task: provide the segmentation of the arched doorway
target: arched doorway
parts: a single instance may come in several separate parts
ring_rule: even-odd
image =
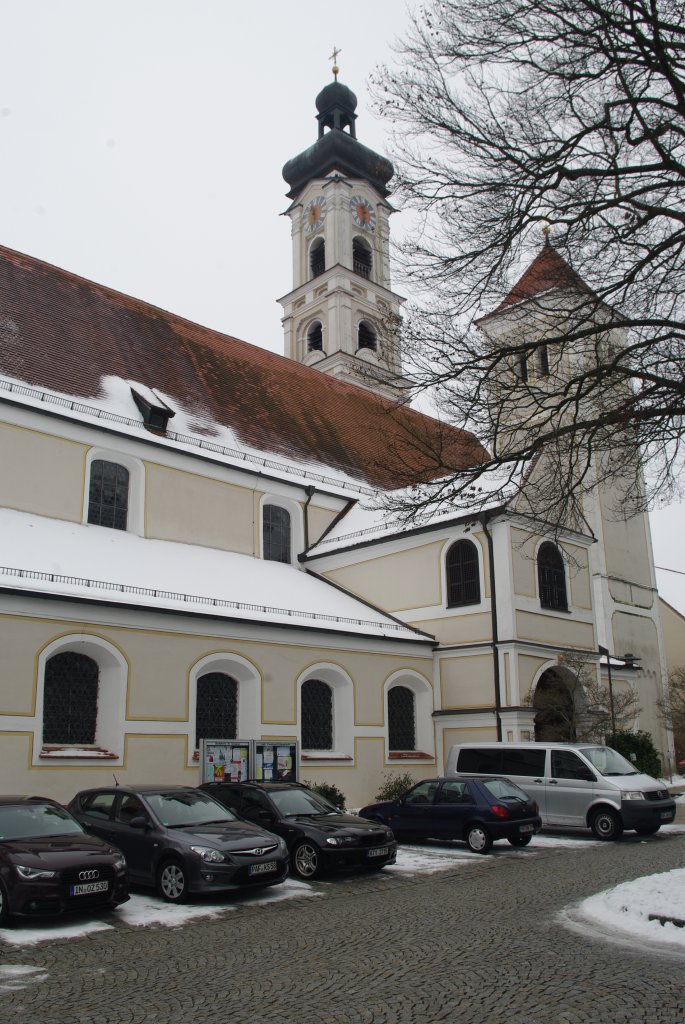
[[[533,706],[536,712],[534,722],[536,742],[575,742],[577,738],[577,712],[575,694],[578,687],[577,680],[569,673],[551,667],[543,673],[536,686],[533,702]]]

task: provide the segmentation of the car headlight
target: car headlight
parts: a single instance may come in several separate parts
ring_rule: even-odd
[[[216,863],[223,862],[225,858],[223,854],[214,848],[199,846],[191,846],[191,850],[207,862]]]
[[[340,846],[352,843],[354,842],[354,838],[351,836],[333,836],[326,839],[327,844],[334,846]]]
[[[52,878],[56,876],[57,872],[20,865],[15,865],[17,871],[20,876],[25,879]]]
[[[623,792],[622,799],[627,800],[645,800],[644,792],[636,791]]]
[[[122,855],[115,860],[113,867],[115,871],[120,871],[125,870],[127,866],[125,858]]]

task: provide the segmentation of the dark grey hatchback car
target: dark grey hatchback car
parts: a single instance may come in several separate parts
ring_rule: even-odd
[[[159,895],[168,902],[181,902],[191,893],[210,893],[278,884],[288,876],[288,852],[283,840],[260,827],[243,821],[208,795],[193,787],[142,785],[135,787],[123,786],[82,791],[73,798],[68,808],[89,832],[116,845],[125,854],[131,882],[156,888]]]

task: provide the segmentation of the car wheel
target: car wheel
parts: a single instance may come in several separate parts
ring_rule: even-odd
[[[604,841],[611,841],[619,839],[623,832],[623,825],[621,820],[617,813],[607,808],[597,811],[592,818],[590,827],[597,838]]]
[[[523,847],[528,846],[532,839],[532,835],[524,835],[522,836],[509,837],[508,841],[512,846],[517,847]]]
[[[641,827],[636,827],[635,830],[638,835],[645,836],[653,835],[657,833],[661,827],[659,823],[656,825]]]
[[[293,870],[298,877],[307,880],[313,879],[320,875],[321,871],[321,856],[320,852],[314,843],[306,840],[298,843],[295,847],[292,854],[292,864]]]
[[[465,838],[469,849],[477,853],[486,854],[491,850],[493,843],[491,836],[484,826],[479,824],[472,824],[467,827]]]
[[[12,920],[9,909],[9,903],[6,889],[0,881],[0,927],[10,927],[12,923]]]
[[[187,872],[181,862],[174,860],[166,860],[160,866],[157,872],[156,881],[157,892],[166,902],[177,903],[184,902],[187,897]]]

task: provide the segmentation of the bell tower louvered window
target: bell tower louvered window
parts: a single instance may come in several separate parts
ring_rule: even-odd
[[[320,680],[312,679],[303,683],[301,690],[301,744],[303,750],[331,750],[333,745],[333,698],[331,686]]]
[[[325,242],[323,238],[318,238],[312,245],[310,252],[310,264],[311,276],[315,277],[324,273],[326,268],[325,251]]]
[[[372,252],[371,248],[367,242],[360,238],[354,238],[353,243],[353,268],[354,272],[367,279],[371,277],[372,265]]]
[[[367,321],[363,320],[359,323],[358,332],[358,349],[367,349],[375,351],[377,347],[377,337],[375,329]]]
[[[321,321],[315,321],[309,328],[307,334],[307,349],[309,352],[314,351],[322,351],[323,347],[322,326]]]
[[[447,595],[447,607],[455,607],[480,603],[480,589],[478,551],[474,543],[467,540],[460,540],[451,546],[447,554],[446,563]]]
[[[88,514],[88,523],[123,530],[127,528],[129,488],[129,472],[123,465],[103,460],[93,460],[90,469],[90,476]]]
[[[196,721],[196,747],[200,747],[200,739],[207,738],[235,739],[237,735],[238,701],[238,682],[223,672],[210,672],[200,677],[197,682]]]
[[[99,676],[99,666],[94,660],[85,655],[67,651],[55,655],[46,662],[43,697],[43,744],[90,745],[95,744],[98,706]]]
[[[412,751],[416,749],[415,713],[415,697],[413,691],[406,687],[400,686],[393,686],[387,694],[389,745],[390,751]]]

